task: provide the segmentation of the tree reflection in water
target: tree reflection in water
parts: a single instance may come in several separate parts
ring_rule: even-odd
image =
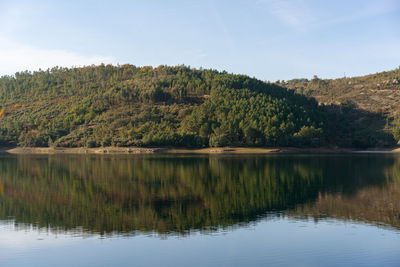
[[[13,218],[16,224],[65,231],[80,229],[87,233],[109,234],[114,233],[154,232],[162,234],[185,234],[192,230],[211,230],[264,219],[268,214],[299,217],[310,216],[317,219],[328,217],[366,221],[371,223],[386,224],[400,229],[400,163],[400,159],[394,155],[353,155],[321,155],[225,156],[169,156],[165,155],[147,156],[64,156],[0,156],[0,219],[5,220]]]

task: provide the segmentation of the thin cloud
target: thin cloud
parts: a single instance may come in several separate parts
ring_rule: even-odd
[[[303,0],[259,0],[258,3],[263,5],[267,11],[277,18],[280,22],[297,30],[303,31],[307,29],[307,26],[315,20],[314,15]]]
[[[11,75],[18,71],[31,70],[45,69],[57,66],[67,67],[82,66],[105,63],[115,63],[115,59],[111,57],[94,55],[92,56],[82,55],[74,52],[55,49],[43,49],[20,43],[4,38],[0,38],[0,75]]]
[[[212,1],[211,4],[211,9],[214,14],[216,23],[218,25],[222,32],[229,49],[231,53],[234,53],[236,50],[237,52],[236,45],[236,44],[233,38],[220,13],[218,10],[214,1]]]
[[[344,11],[338,16],[332,14],[328,7],[318,10],[309,1],[299,0],[259,0],[257,4],[260,4],[271,14],[282,23],[289,26],[295,30],[302,31],[310,30],[327,26],[347,23],[366,19],[387,14],[398,11],[400,8],[400,3],[396,0],[365,1],[361,6],[349,8],[345,1],[342,5]]]
[[[329,18],[324,21],[324,19],[321,19],[322,25],[330,25],[347,23],[366,19],[387,14],[398,11],[400,9],[400,5],[398,1],[392,0],[383,0],[376,2],[367,2],[364,6],[352,11],[350,14],[330,19]]]

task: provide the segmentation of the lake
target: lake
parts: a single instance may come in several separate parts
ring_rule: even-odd
[[[286,154],[248,156],[241,155],[0,155],[0,266],[300,266],[400,266],[400,154],[366,154],[298,155]]]

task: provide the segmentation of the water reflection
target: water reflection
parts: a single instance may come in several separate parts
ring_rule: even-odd
[[[148,232],[184,234],[191,230],[209,230],[247,223],[264,218],[269,214],[294,217],[333,218],[357,220],[400,228],[400,158],[395,155],[358,155],[300,156],[277,155],[273,156],[179,156],[0,156],[0,220],[14,219],[18,227],[31,226],[61,231],[79,231],[102,234]]]

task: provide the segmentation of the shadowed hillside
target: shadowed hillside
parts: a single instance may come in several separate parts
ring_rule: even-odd
[[[394,70],[358,77],[334,79],[320,79],[315,76],[312,80],[302,79],[295,79],[285,82],[279,82],[278,84],[287,88],[295,91],[304,95],[313,97],[322,105],[329,106],[333,105],[337,107],[350,106],[359,111],[358,114],[353,114],[352,123],[359,125],[359,128],[369,129],[382,132],[394,133],[396,139],[400,141],[400,68]]]

